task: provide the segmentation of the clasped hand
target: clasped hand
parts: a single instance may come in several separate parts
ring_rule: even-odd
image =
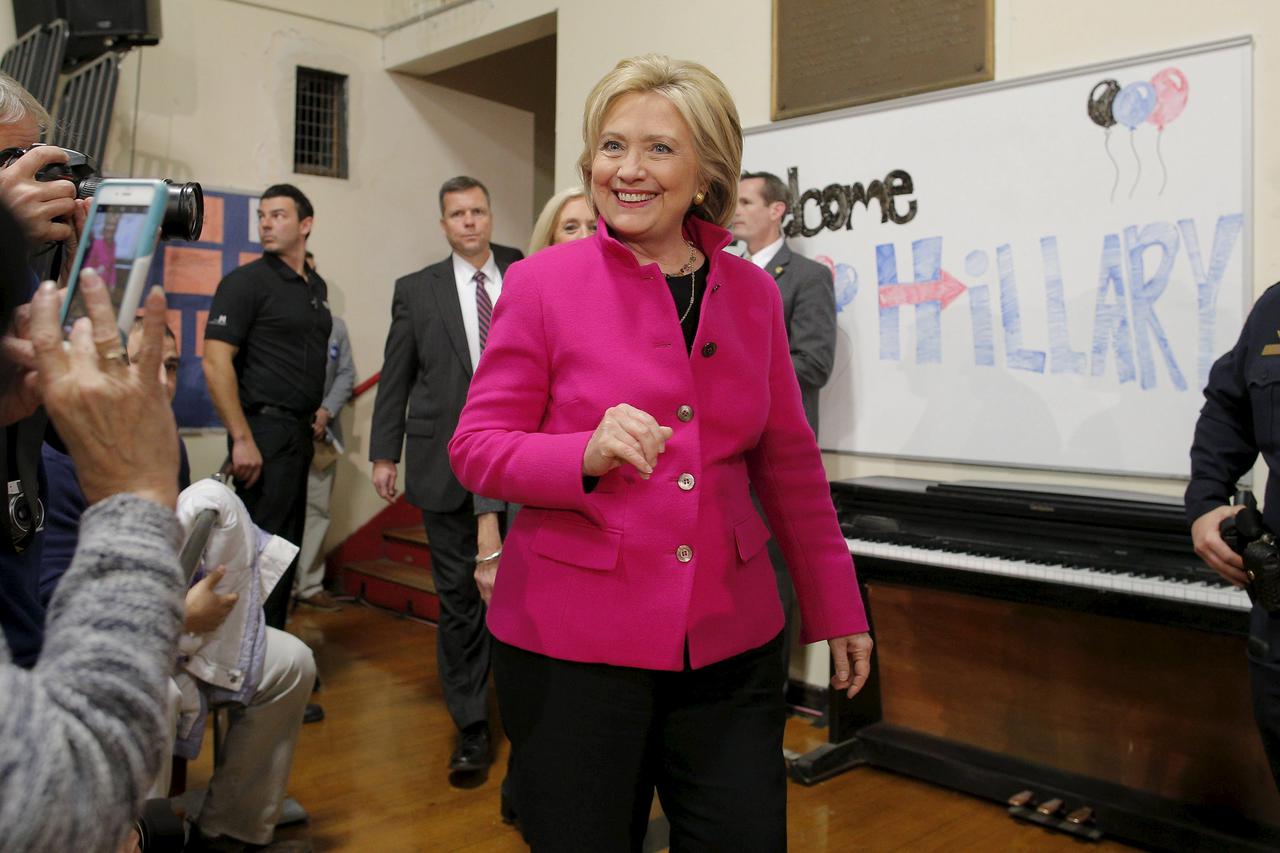
[[[606,410],[585,449],[582,470],[584,475],[598,477],[624,464],[633,465],[643,479],[649,479],[655,469],[658,455],[664,452],[666,442],[674,433],[670,427],[660,426],[650,414],[625,403],[621,403]]]

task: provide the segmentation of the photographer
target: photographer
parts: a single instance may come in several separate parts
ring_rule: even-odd
[[[68,243],[63,256],[74,255],[74,240],[82,226],[89,204],[88,200],[76,200],[76,186],[69,180],[40,180],[35,176],[47,166],[68,162],[68,154],[56,145],[34,147],[50,123],[49,115],[33,96],[11,77],[0,72],[0,154],[16,149],[27,151],[19,156],[0,158],[0,198],[18,219],[29,241],[34,244]]]
[[[1184,498],[1196,553],[1226,580],[1241,588],[1248,583],[1242,559],[1222,538],[1219,525],[1244,507],[1227,505],[1239,479],[1250,470],[1260,452],[1268,468],[1263,519],[1270,531],[1280,530],[1280,393],[1280,338],[1280,284],[1267,290],[1252,308],[1236,345],[1213,365],[1204,393],[1206,400],[1197,423],[1191,453],[1191,479]],[[1255,717],[1276,783],[1280,787],[1280,613],[1270,613],[1256,601],[1252,609],[1248,650]]]
[[[78,321],[65,348],[58,318],[59,296],[50,282],[43,285],[31,305],[31,339],[6,338],[1,409],[11,416],[28,408],[34,387],[77,464],[89,508],[82,520],[80,547],[50,607],[43,652],[29,673],[11,664],[7,645],[0,641],[0,844],[4,849],[114,851],[120,846],[167,745],[164,704],[174,645],[181,623],[181,582],[176,550],[181,533],[173,512],[178,461],[175,425],[159,373],[164,317],[164,296],[154,291],[146,301],[146,330],[138,365],[129,367],[121,352],[107,295],[98,277],[87,271],[81,281],[91,320]],[[0,205],[0,322],[7,328],[24,291],[23,242],[17,221]]]
[[[76,201],[76,186],[68,180],[38,180],[36,174],[49,165],[66,162],[68,153],[54,146],[43,146],[18,154],[36,143],[50,120],[44,108],[15,80],[0,73],[0,197],[21,225],[21,232],[14,232],[12,254],[4,260],[13,264],[12,293],[7,295],[15,305],[29,300],[40,278],[33,266],[47,270],[53,256],[33,257],[31,246],[47,248],[63,243],[63,257],[74,255],[74,225],[83,225],[88,201]],[[0,513],[0,622],[13,661],[22,666],[31,666],[43,641],[44,611],[37,589],[42,544],[40,496],[46,487],[39,453],[48,421],[33,400],[21,402],[22,412],[6,412],[0,431],[0,485],[6,486],[11,500],[7,513]]]

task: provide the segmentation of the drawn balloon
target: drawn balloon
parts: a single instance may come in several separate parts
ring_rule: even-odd
[[[1167,184],[1167,171],[1161,149],[1164,128],[1178,117],[1186,107],[1189,91],[1189,81],[1178,68],[1170,67],[1155,73],[1150,82],[1156,96],[1156,102],[1147,120],[1157,127],[1156,153],[1162,169],[1161,195]]]
[[[1151,78],[1151,86],[1155,94],[1156,101],[1147,120],[1157,126],[1158,130],[1162,130],[1182,113],[1186,106],[1189,92],[1189,81],[1179,69],[1171,67],[1162,70]]]
[[[1096,83],[1089,95],[1087,109],[1090,119],[1105,130],[1104,143],[1104,150],[1113,167],[1114,177],[1109,200],[1114,203],[1115,192],[1118,186],[1120,174],[1118,163],[1109,148],[1111,130],[1117,122],[1113,110],[1114,101],[1121,88],[1117,80],[1108,78]]]
[[[842,311],[852,302],[858,293],[858,275],[855,268],[848,264],[840,263],[836,265],[834,281],[837,314]]]
[[[1130,129],[1131,148],[1137,165],[1137,172],[1129,195],[1131,199],[1141,179],[1142,165],[1136,146],[1134,132],[1150,115],[1156,104],[1156,95],[1154,87],[1147,81],[1138,81],[1124,86],[1116,96],[1112,106],[1113,113],[1117,121]]]
[[[1113,79],[1105,79],[1096,84],[1090,92],[1088,102],[1088,113],[1092,121],[1107,130],[1116,124],[1116,119],[1113,112],[1113,104],[1121,88],[1117,81]]]
[[[1156,92],[1154,87],[1145,80],[1125,85],[1116,95],[1112,105],[1113,114],[1118,122],[1134,130],[1148,118],[1156,104]]]

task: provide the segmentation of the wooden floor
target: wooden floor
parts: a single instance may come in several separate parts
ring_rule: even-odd
[[[361,606],[348,604],[340,614],[319,613],[300,607],[289,627],[314,648],[324,686],[317,696],[326,713],[325,721],[303,727],[289,791],[312,815],[308,825],[279,831],[277,839],[309,838],[316,851],[468,851],[479,853],[526,850],[517,832],[499,821],[499,787],[508,744],[499,737],[496,770],[478,789],[462,790],[449,786],[446,764],[454,745],[454,730],[443,704],[436,676],[434,627]],[[809,788],[789,783],[789,848],[796,853],[867,851],[1116,851],[1129,849],[1116,843],[1088,845],[1013,821],[1001,806],[886,772],[862,768]],[[825,732],[801,717],[789,721],[784,745],[795,752],[805,752],[825,741]],[[189,769],[188,787],[204,787],[212,764],[209,743]]]

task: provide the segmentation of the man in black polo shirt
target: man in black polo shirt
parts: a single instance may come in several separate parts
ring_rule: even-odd
[[[203,363],[210,396],[226,428],[237,492],[259,528],[299,545],[304,530],[307,475],[313,452],[310,422],[323,397],[328,340],[332,323],[324,280],[304,264],[306,241],[313,223],[313,208],[304,194],[293,185],[279,184],[265,190],[258,205],[259,233],[264,252],[262,258],[228,273],[218,286],[207,319]],[[283,630],[297,563],[296,558],[263,605],[268,625]]]

